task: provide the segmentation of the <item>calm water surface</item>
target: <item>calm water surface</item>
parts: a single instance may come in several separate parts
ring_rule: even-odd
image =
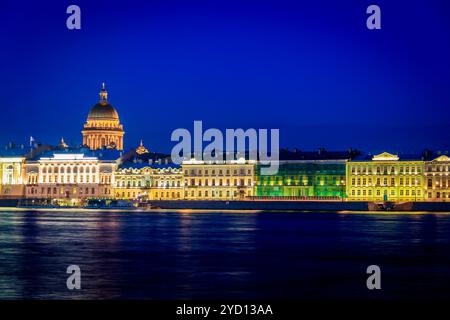
[[[437,299],[450,298],[450,214],[360,214],[322,213],[170,212],[80,212],[10,211],[3,209],[0,213],[0,299],[117,299],[175,299],[214,298],[242,299],[357,298],[380,299],[415,298]],[[366,267],[373,263],[382,268],[382,290],[374,292],[366,289]],[[82,290],[70,292],[66,287],[66,267],[73,264],[80,265],[82,276]]]

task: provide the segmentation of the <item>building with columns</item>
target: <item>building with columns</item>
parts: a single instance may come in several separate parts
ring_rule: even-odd
[[[114,190],[116,199],[125,200],[178,200],[183,199],[183,175],[180,166],[172,163],[161,163],[160,161],[152,163],[127,163],[115,172],[115,183]]]
[[[24,167],[26,158],[24,149],[19,150],[15,149],[5,148],[4,150],[0,150],[0,199],[11,199],[23,197],[24,189],[24,183],[23,179],[24,173]]]
[[[360,157],[347,162],[346,167],[346,176],[347,196],[349,201],[358,201],[381,202],[385,201],[398,202],[416,202],[425,200],[424,183],[424,167],[425,163],[424,158],[420,155],[397,155],[384,152],[377,155]]]
[[[431,159],[425,163],[425,185],[426,201],[450,201],[450,158],[447,154],[438,155],[430,156]]]
[[[239,158],[241,159],[222,162],[206,161],[202,161],[194,159],[183,161],[182,166],[184,182],[184,199],[189,200],[241,200],[253,196],[255,169],[255,161],[247,160],[243,158]]]
[[[53,151],[43,154],[36,159],[25,162],[25,198],[29,199],[48,200],[49,203],[56,202],[72,203],[73,204],[82,203],[91,198],[100,199],[108,199],[114,197],[112,186],[114,183],[114,173],[117,167],[118,152],[113,150],[105,150],[94,152],[84,149],[77,150],[67,150]]]
[[[82,132],[83,140],[83,145],[88,147],[92,150],[107,148],[123,150],[123,143],[124,131],[117,112],[115,108],[108,102],[108,94],[105,88],[105,84],[103,82],[102,88],[99,94],[99,102],[92,107],[88,115],[87,121],[84,125]]]
[[[115,183],[114,188],[115,198],[119,200],[151,200],[155,199],[174,200],[179,200],[183,198],[183,175],[181,167],[179,165],[172,163],[169,155],[151,152],[146,148],[141,140],[140,145],[134,150],[132,150],[123,156],[120,167],[115,173]]]

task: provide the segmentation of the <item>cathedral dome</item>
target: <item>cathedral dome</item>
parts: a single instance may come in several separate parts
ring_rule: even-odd
[[[87,120],[83,127],[82,133],[83,137],[83,144],[93,150],[104,148],[115,148],[119,150],[123,150],[123,138],[124,134],[123,127],[120,123],[119,117],[116,109],[107,101],[108,93],[103,82],[102,88],[99,94],[100,98],[97,104],[92,107],[88,115]]]
[[[119,120],[119,118],[118,114],[116,110],[112,105],[105,101],[100,101],[92,107],[88,115],[88,120]]]

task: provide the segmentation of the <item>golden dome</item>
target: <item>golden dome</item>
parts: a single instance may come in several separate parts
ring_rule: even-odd
[[[103,83],[101,92],[99,102],[92,107],[88,115],[87,122],[84,124],[82,132],[83,138],[83,144],[93,150],[100,149],[105,147],[110,148],[115,148],[119,150],[123,150],[123,138],[124,134],[123,127],[120,123],[118,114],[116,110],[112,105],[108,103],[107,98],[108,94]]]
[[[100,97],[99,102],[92,107],[88,115],[88,120],[108,120],[119,121],[118,114],[116,110],[112,105],[108,103],[107,98],[108,94],[105,88],[105,83],[102,83],[102,88],[99,94]]]
[[[110,104],[106,101],[100,101],[92,107],[88,115],[88,120],[119,120],[119,117],[117,112],[115,108]]]

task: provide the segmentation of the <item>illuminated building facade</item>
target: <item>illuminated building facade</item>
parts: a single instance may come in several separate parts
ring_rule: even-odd
[[[0,198],[4,199],[11,198],[18,198],[23,197],[24,191],[24,183],[23,179],[24,173],[25,157],[21,156],[0,156]]]
[[[153,171],[153,185],[150,191],[150,195],[151,199],[160,200],[179,200],[184,199],[184,185],[183,172],[180,166],[170,164],[164,165],[159,165],[155,167]]]
[[[99,102],[92,107],[88,115],[87,121],[84,125],[82,132],[83,140],[83,144],[93,150],[105,148],[110,148],[119,150],[123,150],[123,140],[124,132],[123,127],[120,123],[120,119],[116,110],[108,101],[108,94],[103,83],[102,88],[99,94],[100,96]]]
[[[182,163],[183,174],[184,178],[184,198],[187,200],[223,200],[227,199],[234,200],[243,199],[253,196],[255,169],[255,162],[242,159],[220,163],[211,162],[192,159]]]
[[[345,169],[346,161],[355,155],[353,151],[336,152],[320,149],[316,152],[304,152],[296,150],[292,151],[284,150],[280,152],[279,170],[277,174],[273,175],[261,175],[262,166],[258,165],[256,169],[256,175],[255,196],[259,198],[279,199],[306,200],[335,200],[345,198],[346,191]]]
[[[349,201],[362,201],[379,202],[388,201],[399,202],[422,201],[425,199],[425,195],[423,186],[424,182],[424,168],[425,162],[421,156],[399,156],[385,152],[378,155],[352,160],[347,162],[346,174],[347,186],[347,196]]]
[[[110,160],[102,159],[103,155],[90,154],[87,150],[67,150],[65,151],[53,151],[48,154],[44,154],[37,159],[33,160],[27,161],[25,165],[25,197],[31,199],[36,199],[40,200],[45,199],[49,202],[53,200],[58,200],[65,202],[79,203],[91,198],[99,198],[104,199],[113,198],[113,193],[112,186],[114,183],[114,175],[117,165],[113,156]]]
[[[450,201],[450,157],[447,155],[439,155],[432,157],[433,159],[425,163],[424,185],[425,193],[425,197],[427,201]]]
[[[115,173],[115,180],[114,193],[116,199],[127,200],[148,199],[148,194],[151,187],[151,181],[152,169],[148,166],[142,167],[126,166],[118,169]]]
[[[140,145],[123,156],[120,167],[115,174],[115,180],[114,190],[115,198],[121,200],[150,200],[154,199],[177,200],[183,198],[183,179],[181,167],[171,162],[169,155],[151,152],[146,148],[141,140]]]
[[[129,200],[150,200],[154,199],[165,200],[173,200],[182,199],[183,195],[183,180],[182,171],[179,166],[167,163],[141,164],[128,164],[117,170],[115,176],[115,186],[114,190],[116,199]]]
[[[256,176],[255,197],[285,198],[288,197],[293,199],[297,198],[314,199],[340,199],[345,197],[345,160],[304,160],[294,161],[281,161],[279,165],[279,172],[275,175],[261,175],[261,166],[257,165]]]
[[[17,148],[12,144],[0,150],[0,199],[24,199],[42,200],[46,203],[54,202],[80,204],[89,199],[148,200],[249,200],[324,200],[381,202],[385,201],[400,202],[429,201],[435,202],[450,201],[450,158],[447,153],[432,154],[429,150],[418,156],[395,155],[386,152],[373,156],[360,156],[358,151],[329,152],[322,148],[315,152],[280,150],[278,163],[279,171],[274,175],[263,175],[261,163],[244,159],[222,162],[189,160],[183,162],[181,166],[172,163],[169,155],[149,151],[142,142],[134,149],[122,154],[124,133],[117,111],[108,101],[108,94],[103,83],[99,101],[90,111],[82,132],[84,148],[70,148],[62,138],[58,146],[43,145],[30,138],[30,148]]]

